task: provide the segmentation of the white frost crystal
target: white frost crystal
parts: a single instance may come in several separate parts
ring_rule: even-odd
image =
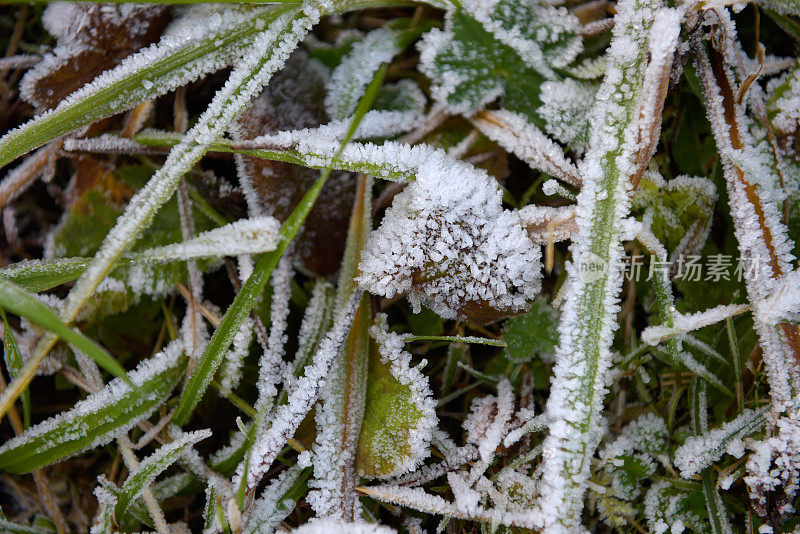
[[[528,238],[517,213],[503,210],[501,203],[502,193],[498,184],[483,171],[460,165],[445,166],[438,158],[420,165],[416,180],[397,196],[378,229],[371,234],[361,258],[359,284],[374,294],[390,297],[406,292],[413,307],[418,312],[422,302],[444,318],[452,319],[470,317],[477,320],[485,318],[485,307],[501,313],[521,311],[539,291],[541,275],[540,250]]]
[[[748,487],[753,505],[759,513],[766,513],[767,498],[770,493],[781,514],[795,512],[792,504],[800,489],[800,408],[794,404],[777,421],[773,435],[752,445],[753,451],[747,462],[747,475],[744,480]]]

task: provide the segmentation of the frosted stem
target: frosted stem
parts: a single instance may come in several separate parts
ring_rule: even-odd
[[[642,116],[648,94],[644,89],[654,84],[645,75],[649,55],[671,57],[677,44],[681,16],[676,10],[661,9],[659,0],[624,0],[618,4],[606,75],[598,94],[591,122],[592,131],[589,149],[581,168],[583,187],[578,197],[577,217],[578,233],[571,249],[574,263],[568,266],[569,275],[559,329],[560,338],[547,413],[550,435],[544,440],[540,506],[544,514],[544,530],[553,532],[576,528],[579,524],[591,458],[601,436],[599,420],[611,358],[610,347],[616,322],[621,284],[622,222],[629,210],[628,190],[640,164]],[[660,115],[647,118],[647,132],[660,122]]]
[[[743,127],[744,111],[736,101],[732,74],[724,62],[723,54],[711,48],[711,59],[699,43],[695,43],[696,64],[705,96],[708,117],[723,164],[723,170],[727,185],[730,208],[741,257],[751,264],[743,273],[770,385],[770,393],[777,407],[800,394],[800,333],[797,325],[784,322],[776,325],[770,310],[769,294],[781,277],[791,271],[791,242],[775,205],[764,201],[762,194],[772,176],[757,176],[742,169],[742,161],[747,161],[749,137]],[[742,154],[741,159],[733,160],[736,154]]]

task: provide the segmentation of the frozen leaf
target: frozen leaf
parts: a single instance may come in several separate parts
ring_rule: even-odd
[[[644,500],[645,515],[650,532],[657,534],[664,534],[668,532],[680,533],[687,529],[694,532],[711,533],[704,497],[702,490],[698,489],[687,492],[685,488],[674,485],[667,481],[660,481],[653,484],[648,491]]]
[[[554,69],[564,68],[575,59],[583,49],[580,36],[578,19],[564,8],[556,8],[546,2],[526,2],[515,0],[465,0],[461,5],[499,41],[515,50],[526,64],[547,77],[552,79],[555,75]]]
[[[250,139],[280,131],[315,127],[328,121],[324,105],[328,75],[324,68],[313,60],[309,60],[304,52],[298,51],[291,56],[284,68],[275,75],[268,86],[252,103],[250,108],[237,122],[238,136],[242,139]],[[322,275],[332,275],[338,268],[346,237],[348,222],[355,192],[355,179],[350,173],[333,172],[296,240],[294,255],[299,266],[308,271]],[[271,161],[243,155],[238,170],[252,215],[270,215],[282,221],[288,217],[304,193],[317,178],[319,171],[288,163]]]
[[[375,342],[368,364],[367,387],[364,419],[358,441],[356,467],[360,475],[372,478],[387,478],[397,476],[413,470],[427,457],[431,431],[437,424],[435,405],[426,376],[416,367],[411,367],[411,355],[403,350],[403,335],[386,331],[386,316],[380,315],[370,332]]]
[[[523,310],[540,289],[540,250],[528,239],[517,213],[503,210],[501,203],[501,192],[496,182],[483,172],[466,165],[454,163],[444,166],[432,158],[419,163],[416,180],[394,199],[379,228],[370,235],[360,266],[359,284],[374,294],[390,297],[405,292],[416,312],[423,303],[444,318],[469,318],[475,322],[487,323]]]
[[[536,110],[541,103],[538,97],[539,87],[544,78],[543,74],[526,65],[518,52],[498,39],[471,15],[460,9],[446,14],[445,30],[435,29],[426,34],[419,45],[421,51],[420,68],[435,84],[432,88],[434,98],[453,113],[471,115],[499,97],[503,96],[503,104],[506,109],[526,115],[530,122],[538,123]],[[532,14],[527,14],[526,19],[530,20]]]
[[[650,221],[650,229],[658,240],[672,253],[686,256],[697,254],[704,245],[711,226],[713,211],[717,197],[716,188],[711,180],[699,177],[680,176],[667,181],[655,172],[645,172],[633,197],[632,210],[636,213],[642,213]]]
[[[567,78],[563,80],[546,81],[542,84],[540,97],[543,105],[536,112],[545,123],[544,127],[545,131],[574,150],[577,154],[583,154],[588,146],[589,138],[589,118],[598,86],[594,83]]]
[[[334,307],[335,292],[332,285],[321,279],[315,283],[310,300],[306,308],[297,338],[298,348],[293,361],[289,369],[295,377],[299,377],[312,354],[317,350],[331,324]],[[283,382],[289,383],[288,377]]]
[[[110,5],[57,2],[49,5],[41,19],[48,32],[56,38],[57,46],[33,69],[27,73],[21,82],[21,97],[39,107],[53,108],[69,95],[94,79],[103,72],[116,66],[126,57],[158,40],[170,18],[168,6],[144,5]]]
[[[147,418],[167,397],[178,382],[183,371],[186,360],[181,357],[183,348],[180,343],[174,342],[153,358],[144,361],[128,375],[134,387],[128,386],[123,380],[115,379],[98,392],[77,403],[72,409],[33,426],[23,434],[5,443],[0,449],[0,468],[13,473],[28,472],[81,452],[107,443],[128,430],[138,422]]]
[[[503,329],[503,338],[507,344],[505,354],[510,361],[519,362],[530,361],[533,357],[538,356],[548,360],[552,357],[553,352],[558,342],[558,312],[543,299],[536,299],[532,305],[531,310],[522,315],[508,319],[505,323]]]

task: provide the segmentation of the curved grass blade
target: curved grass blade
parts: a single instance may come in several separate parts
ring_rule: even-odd
[[[140,364],[138,368],[129,374],[133,387],[118,379],[111,382],[102,389],[76,404],[72,409],[40,423],[0,447],[0,469],[13,473],[26,473],[61,460],[78,453],[107,443],[150,415],[168,396],[178,382],[185,368],[186,358],[182,357],[182,346],[174,341],[164,352]]]
[[[366,174],[379,178],[399,182],[407,182],[415,179],[419,163],[427,158],[437,158],[446,157],[444,152],[424,145],[411,146],[389,141],[379,145],[353,143],[346,148],[334,162],[333,156],[340,142],[321,135],[317,136],[302,132],[292,132],[285,135],[285,144],[274,143],[276,148],[250,148],[244,143],[221,139],[209,145],[209,151],[241,154],[276,161],[286,162],[321,170],[328,168]],[[134,140],[140,144],[152,147],[170,147],[182,142],[183,136],[167,132],[158,132],[148,131],[135,136]],[[264,144],[273,144],[273,139],[266,139]],[[293,145],[299,145],[299,148],[288,148]]]
[[[54,333],[76,348],[89,356],[101,367],[130,384],[124,368],[102,347],[92,340],[63,322],[55,312],[41,302],[32,294],[7,279],[0,277],[0,306],[15,314],[25,318],[41,327]]]
[[[150,224],[158,210],[171,198],[181,177],[203,156],[211,142],[220,137],[233,119],[250,101],[282,64],[308,30],[318,19],[321,13],[309,5],[304,9],[277,10],[281,13],[268,28],[262,31],[245,53],[243,62],[234,69],[225,85],[215,96],[211,104],[182,142],[173,149],[163,166],[131,200],[128,206],[104,240],[94,258],[67,297],[62,317],[65,322],[73,321],[84,304],[125,251]],[[4,414],[16,398],[32,379],[41,361],[57,342],[58,335],[53,333],[45,336],[36,346],[31,357],[19,377],[13,381],[0,398],[0,415]]]
[[[177,35],[165,37],[161,42],[127,58],[119,66],[102,74],[96,79],[71,95],[53,110],[43,113],[0,139],[0,167],[41,145],[86,124],[127,110],[142,102],[158,97],[205,74],[224,68],[247,48],[263,30],[265,24],[269,24],[283,14],[296,8],[293,4],[258,12],[226,21],[224,16],[210,22],[208,29],[199,39],[190,35]]]
[[[10,378],[13,380],[24,366],[24,362],[22,356],[19,351],[14,335],[8,323],[4,310],[0,306],[0,315],[2,318],[4,328],[3,343],[4,353]],[[23,409],[23,420],[24,428],[30,427],[30,415],[31,411],[30,398],[30,392],[26,389],[20,397]]]

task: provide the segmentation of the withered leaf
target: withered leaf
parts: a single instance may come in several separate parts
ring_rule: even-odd
[[[43,16],[44,27],[57,39],[57,46],[44,60],[26,74],[21,83],[21,96],[32,104],[49,109],[54,107],[67,96],[95,78],[103,72],[119,64],[124,58],[157,40],[169,21],[170,14],[168,6],[152,5],[121,5],[60,2],[49,6]]]
[[[315,127],[328,121],[324,107],[325,85],[327,73],[322,65],[308,58],[306,52],[298,51],[293,54],[286,64],[238,121],[238,133],[244,140],[279,131]],[[331,275],[337,271],[343,253],[350,213],[354,199],[356,184],[352,173],[333,172],[295,240],[295,257],[299,268],[320,275]],[[283,221],[290,215],[303,195],[319,175],[319,171],[288,163],[269,161],[244,155],[241,167],[243,182],[250,182],[260,208],[267,214]]]

